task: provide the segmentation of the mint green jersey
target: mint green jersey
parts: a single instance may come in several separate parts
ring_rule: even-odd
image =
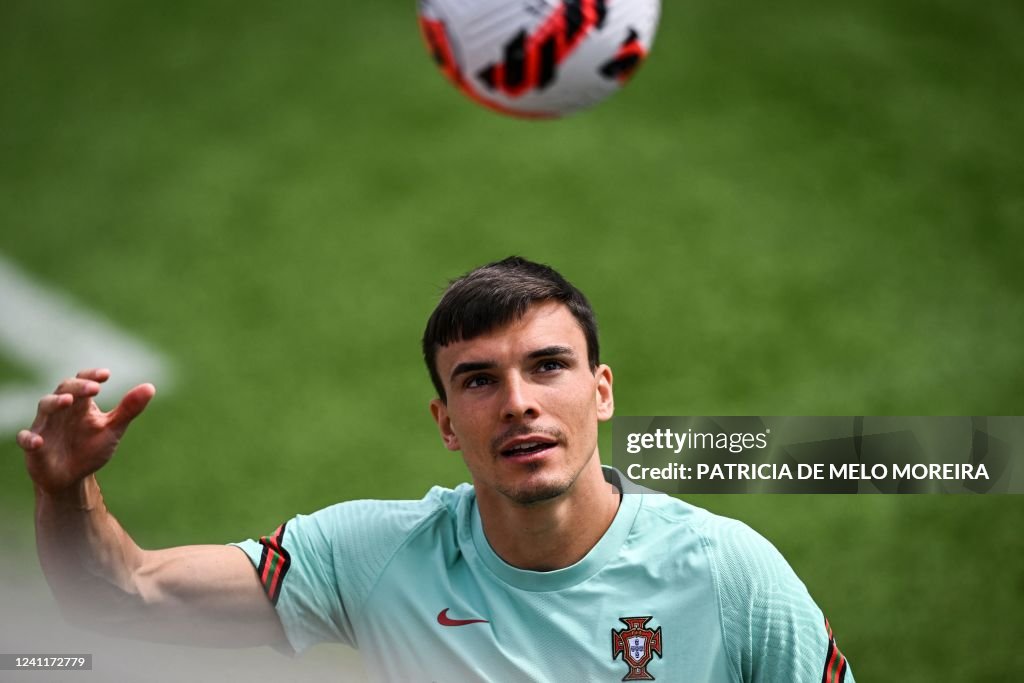
[[[587,681],[659,680],[692,683],[787,682],[853,683],[853,677],[820,610],[777,549],[747,526],[662,494],[625,493],[611,527],[584,558],[568,568],[546,572],[526,571],[507,564],[492,550],[484,534],[472,486],[464,484],[453,490],[435,487],[420,501],[352,501],[293,518],[270,536],[237,544],[251,559],[295,652],[324,641],[339,641],[360,649],[368,675],[380,681]],[[605,468],[606,479],[623,489],[617,471]]]

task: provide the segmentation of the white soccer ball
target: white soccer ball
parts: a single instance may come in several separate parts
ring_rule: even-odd
[[[428,48],[444,75],[471,99],[494,110],[511,115],[535,118],[557,117],[595,105],[622,87],[651,50],[660,12],[660,0],[419,0],[419,20]]]

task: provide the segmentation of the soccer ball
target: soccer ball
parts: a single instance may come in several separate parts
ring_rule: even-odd
[[[551,118],[571,113],[599,103],[624,85],[647,55],[652,46],[660,12],[660,0],[419,0],[419,22],[428,48],[443,74],[470,99],[501,113],[530,118]]]

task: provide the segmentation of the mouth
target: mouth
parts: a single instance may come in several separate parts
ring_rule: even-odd
[[[504,458],[526,458],[544,453],[556,447],[558,442],[548,437],[538,436],[533,436],[529,437],[520,437],[509,441],[502,445],[499,452]]]

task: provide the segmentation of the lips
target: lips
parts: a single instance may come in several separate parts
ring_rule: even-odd
[[[543,435],[530,435],[528,436],[521,436],[507,441],[502,444],[499,451],[502,456],[512,458],[530,456],[542,453],[553,448],[559,444],[556,439]]]

